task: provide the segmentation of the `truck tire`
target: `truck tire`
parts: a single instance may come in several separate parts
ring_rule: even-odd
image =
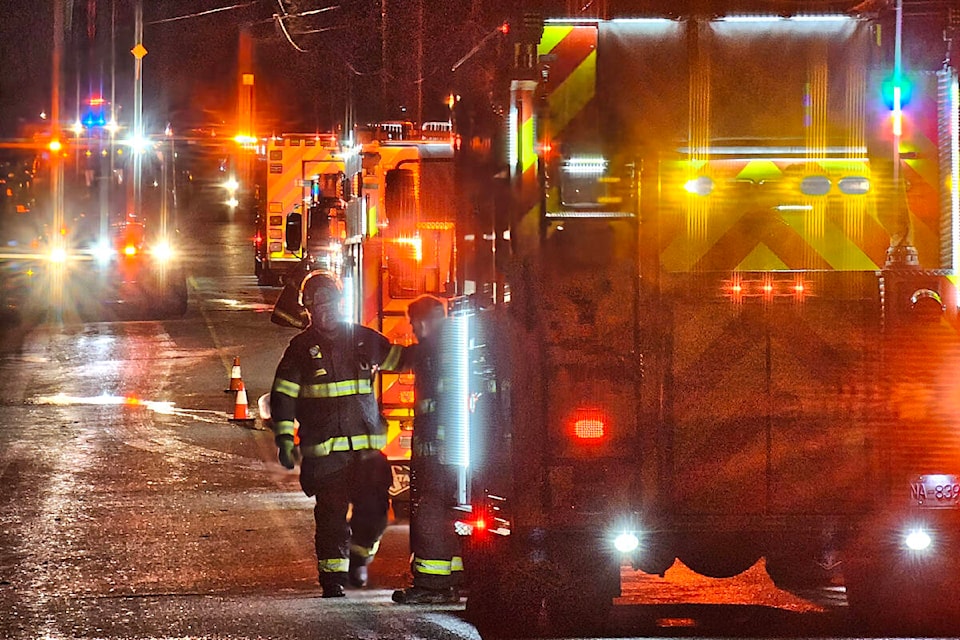
[[[714,578],[726,578],[738,575],[753,566],[762,556],[759,545],[748,535],[740,533],[717,535],[695,539],[683,544],[677,557],[691,570],[703,576]]]
[[[765,561],[765,569],[775,586],[786,591],[795,592],[809,591],[831,586],[839,579],[839,562],[830,551],[810,547],[801,546],[795,547],[780,548],[768,551]]]
[[[646,542],[641,552],[633,563],[633,568],[648,574],[664,576],[666,571],[676,562],[676,553],[673,540],[667,537],[657,536]]]

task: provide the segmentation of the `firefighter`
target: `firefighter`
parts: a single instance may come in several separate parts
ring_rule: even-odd
[[[313,271],[304,278],[300,291],[300,303],[308,310],[310,325],[291,340],[277,368],[270,399],[272,421],[280,464],[291,470],[295,465],[294,419],[299,420],[300,485],[307,496],[315,496],[315,544],[322,598],[344,597],[344,585],[363,587],[367,581],[367,565],[372,561],[387,525],[391,468],[380,450],[386,443],[386,423],[379,411],[372,385],[378,369],[395,370],[403,355],[403,347],[391,345],[386,337],[373,329],[343,320],[341,282],[326,271]],[[352,504],[352,519],[346,519]]]
[[[440,370],[440,337],[445,320],[445,304],[435,296],[423,295],[409,305],[407,313],[418,343],[411,348],[409,359],[414,375],[415,392],[414,425],[411,455],[411,503],[410,532],[412,587],[395,591],[391,599],[400,604],[425,604],[454,603],[459,601],[458,588],[463,569],[459,539],[455,531],[452,508],[457,486],[456,468],[442,463],[442,449],[444,445],[444,430],[437,418],[437,404],[443,401],[443,376]]]

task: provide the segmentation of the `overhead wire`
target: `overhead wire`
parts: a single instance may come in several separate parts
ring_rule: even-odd
[[[225,11],[240,9],[260,4],[260,0],[221,7],[193,13],[150,21],[143,24],[148,25],[153,25],[172,22],[182,20],[201,17]]]

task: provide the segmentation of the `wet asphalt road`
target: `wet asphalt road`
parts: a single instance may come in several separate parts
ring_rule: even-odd
[[[159,321],[77,318],[67,310],[63,321],[3,327],[0,345],[0,639],[121,638],[478,638],[459,605],[423,608],[394,606],[389,593],[406,582],[407,530],[403,521],[391,525],[371,574],[371,586],[339,601],[320,600],[312,545],[312,502],[300,493],[295,474],[276,464],[272,437],[259,420],[248,424],[231,423],[232,396],[224,393],[234,356],[239,358],[253,413],[256,396],[267,391],[278,359],[293,331],[270,324],[269,311],[279,290],[257,287],[252,273],[251,224],[224,216],[200,215],[185,229],[191,302],[186,317]],[[619,637],[647,636],[856,636],[859,631],[848,622],[841,589],[799,597],[774,589],[760,564],[733,580],[712,580],[696,576],[678,564],[663,579],[625,571],[624,593],[603,635]]]

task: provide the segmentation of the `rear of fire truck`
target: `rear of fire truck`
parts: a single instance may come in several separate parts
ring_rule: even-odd
[[[335,134],[287,134],[270,139],[267,150],[266,210],[258,217],[255,238],[255,272],[261,285],[279,285],[284,276],[308,255],[321,266],[340,273],[343,252],[346,246],[360,241],[365,232],[360,195],[362,170],[360,148],[341,145]]]
[[[542,606],[553,625],[566,632],[599,625],[620,589],[621,564],[661,576],[677,559],[706,577],[733,577],[761,559],[778,587],[800,590],[843,581],[853,612],[880,625],[920,630],[960,629],[960,609],[951,594],[960,574],[952,547],[960,533],[960,438],[954,421],[960,404],[954,381],[960,358],[955,277],[959,246],[957,70],[917,58],[904,65],[885,19],[822,15],[629,20],[528,22],[517,29],[517,72],[511,84],[507,146],[516,209],[511,223],[511,418],[485,435],[485,459],[472,464],[468,515],[463,520],[471,585],[468,606],[483,634],[516,633]]]

